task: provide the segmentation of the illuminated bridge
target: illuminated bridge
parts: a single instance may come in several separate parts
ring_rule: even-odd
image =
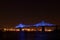
[[[44,21],[42,21],[36,24],[30,25],[20,24],[15,27],[17,28],[21,28],[26,27],[37,26],[35,27],[43,26],[47,26],[51,27],[52,26],[57,26],[54,24],[48,23]]]
[[[40,22],[36,24],[30,25],[20,24],[15,27],[17,28],[21,28],[21,31],[52,31],[56,30],[56,26],[57,25],[53,24],[43,21]]]
[[[18,25],[14,28],[4,28],[4,31],[36,31],[45,32],[49,32],[57,30],[57,28],[56,24],[49,23],[44,21],[42,21],[36,24],[31,25],[21,24]]]

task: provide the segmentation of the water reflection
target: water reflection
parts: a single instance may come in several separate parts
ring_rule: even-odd
[[[19,38],[18,36],[19,40],[48,40],[48,34],[47,34],[43,32],[42,33],[38,32],[20,32],[19,34]]]
[[[58,40],[58,38],[60,38],[60,37],[57,37],[60,36],[60,33],[58,33],[56,34],[56,33],[46,33],[46,32],[26,32],[24,31],[24,32],[5,32],[5,33],[2,33],[2,35],[0,35],[0,38],[1,40]],[[57,35],[58,35],[58,36]]]
[[[36,40],[47,40],[48,38],[48,34],[44,33],[45,32],[40,33],[36,32],[35,39]]]
[[[25,40],[25,33],[23,32],[19,32],[18,36],[19,34],[18,39],[19,40]]]

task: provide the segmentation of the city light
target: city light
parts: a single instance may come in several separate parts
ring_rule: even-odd
[[[16,31],[20,31],[20,29],[15,29]]]
[[[45,32],[52,32],[54,30],[50,29],[45,29]]]
[[[20,31],[20,29],[12,28],[4,28],[4,31]]]
[[[51,24],[44,21],[40,21],[42,22],[32,25],[28,25],[20,24],[15,27],[17,28],[4,28],[4,31],[26,31],[30,32],[32,31],[36,31],[43,32],[41,31],[49,32],[53,31],[57,28],[52,26],[55,26],[55,24]],[[44,27],[44,28],[43,29],[43,27]]]

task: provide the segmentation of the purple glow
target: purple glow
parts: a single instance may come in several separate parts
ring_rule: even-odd
[[[55,24],[48,23],[44,21],[40,21],[42,22],[32,25],[32,26],[37,26],[35,27],[44,26],[55,26]],[[21,27],[20,28],[26,27],[30,27],[31,25],[28,25],[20,24],[17,26],[15,27],[17,28]]]
[[[44,21],[40,21],[42,22],[35,24],[35,26],[54,26],[55,24],[48,23]]]
[[[26,26],[24,24],[20,24],[17,26],[15,27],[18,28],[20,27],[21,28]]]

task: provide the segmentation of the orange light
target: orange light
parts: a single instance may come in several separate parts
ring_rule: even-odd
[[[4,32],[5,31],[8,29],[4,28]]]
[[[45,29],[46,32],[50,32],[54,30],[51,29]]]
[[[31,29],[31,31],[34,31],[34,29]]]
[[[40,31],[42,31],[42,29],[37,30]]]
[[[23,32],[25,29],[22,29]]]
[[[26,29],[26,31],[32,31],[30,29]]]
[[[38,31],[35,29],[31,29],[31,31]]]
[[[16,31],[20,31],[20,29],[16,29]]]
[[[48,31],[52,31],[50,28]]]

